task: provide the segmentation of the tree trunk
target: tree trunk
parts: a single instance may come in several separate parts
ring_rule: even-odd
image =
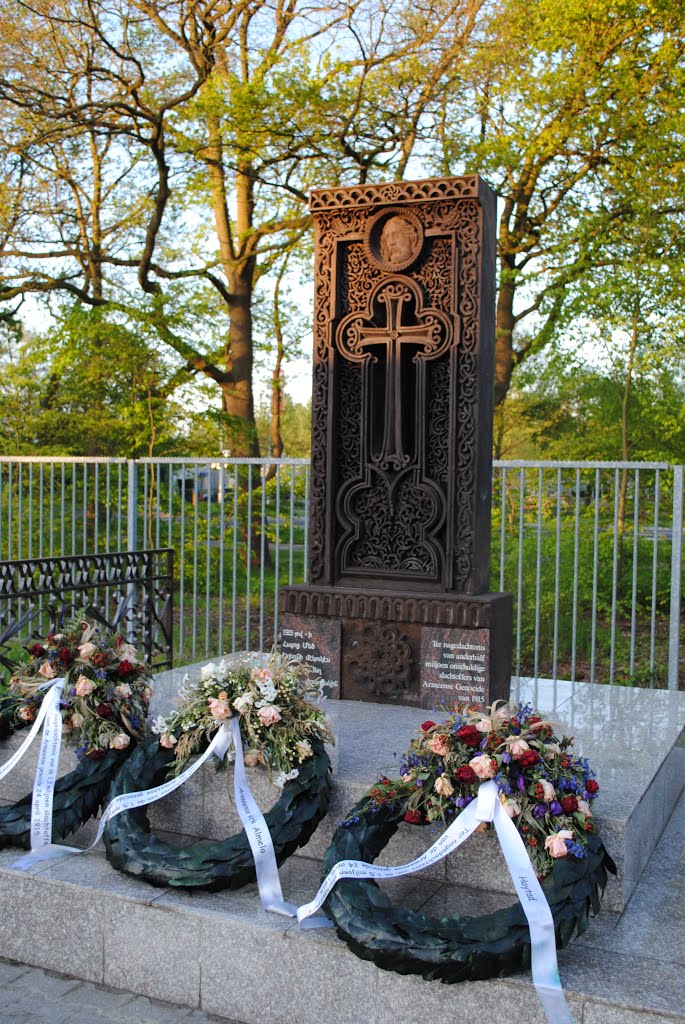
[[[505,399],[511,384],[512,375],[515,363],[513,344],[514,315],[513,310],[515,291],[515,280],[508,278],[513,272],[513,266],[507,267],[502,260],[502,278],[497,296],[496,319],[495,380],[495,393],[494,398],[496,406],[500,405]]]
[[[229,311],[230,335],[226,366],[232,381],[223,385],[222,390],[223,411],[226,415],[226,426],[231,456],[259,457],[259,447],[255,421],[252,387],[253,354],[252,341],[252,315],[251,311],[253,286],[254,260],[250,259],[229,270],[229,288],[231,296]]]

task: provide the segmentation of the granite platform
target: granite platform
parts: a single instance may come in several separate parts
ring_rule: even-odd
[[[39,865],[29,874],[11,868],[17,851],[0,852],[0,956],[253,1024],[306,1024],[326,1018],[339,1024],[388,1024],[430,1015],[465,1021],[484,1014],[493,1021],[504,1020],[513,999],[530,1024],[544,1021],[528,976],[451,986],[388,974],[356,958],[332,932],[301,931],[295,923],[260,910],[254,885],[235,893],[203,894],[157,889],[113,870],[99,851]],[[685,1023],[685,796],[679,798],[685,782],[685,693],[519,680],[512,694],[547,712],[576,738],[575,748],[590,759],[602,787],[595,807],[607,847],[620,865],[620,877],[607,889],[602,912],[586,934],[559,954],[562,979],[578,1024],[656,1024],[657,1020]],[[331,751],[335,782],[331,812],[308,845],[282,867],[285,897],[299,904],[311,899],[320,881],[319,859],[337,821],[379,774],[391,774],[411,735],[428,713],[415,709],[332,701],[327,703],[338,741]],[[397,902],[433,913],[477,913],[510,903],[506,869],[490,834],[473,836],[461,850],[426,873],[384,884]],[[153,827],[180,844],[186,836],[218,836],[238,830],[224,778],[208,768],[152,812]],[[433,841],[429,830],[405,826],[384,852],[384,863],[409,860]],[[1,798],[14,800],[31,789],[32,763],[28,755],[21,768],[2,782]],[[158,680],[154,713],[171,706],[183,672],[166,673]],[[277,795],[260,771],[251,780],[264,808]],[[75,845],[86,845],[94,826],[90,824],[75,838]],[[18,741],[1,744],[3,762]],[[68,770],[70,753],[65,751],[62,770]]]

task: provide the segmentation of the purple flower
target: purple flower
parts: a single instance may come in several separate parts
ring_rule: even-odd
[[[519,776],[516,781],[517,788],[520,792],[524,792],[526,787],[526,782],[523,776]]]
[[[504,752],[502,756],[502,760],[504,764],[509,764],[511,760],[511,756],[508,752]]]
[[[549,807],[550,811],[553,815],[559,815],[562,813],[563,809],[559,801],[555,800],[550,803]]]
[[[548,809],[546,804],[540,804],[536,805],[533,809],[532,813],[535,818],[540,818],[546,815]]]

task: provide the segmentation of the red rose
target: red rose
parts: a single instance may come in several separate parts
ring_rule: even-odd
[[[578,802],[576,797],[572,795],[567,795],[560,800],[564,813],[568,814],[572,813],[578,809]]]
[[[86,755],[93,760],[98,761],[104,759],[106,755],[106,751],[100,748],[96,748],[86,753]]]
[[[123,659],[117,667],[117,674],[121,677],[128,675],[135,671],[135,666],[128,661]]]
[[[591,794],[596,794],[599,790],[599,785],[594,779],[589,779],[585,786],[586,791]]]
[[[421,728],[423,731],[427,731],[435,726],[435,722],[429,720],[422,723]]]
[[[68,665],[72,663],[75,659],[74,654],[67,648],[65,647],[60,649],[59,654],[61,660],[64,664]]]
[[[465,765],[458,768],[455,774],[458,781],[464,784],[472,784],[477,781],[477,776],[474,770],[469,765]]]
[[[541,721],[541,718],[538,716],[531,716],[529,720],[529,724],[535,724]]]
[[[483,738],[483,734],[473,725],[466,725],[459,729],[456,736],[467,746],[475,747],[479,746]]]
[[[421,825],[421,813],[417,810],[412,811],[407,811],[404,816],[403,820],[411,824]]]
[[[39,657],[47,653],[44,647],[41,644],[37,643],[29,648],[29,653],[34,657]]]
[[[532,749],[528,749],[517,759],[518,765],[524,768],[532,767],[540,762],[541,758],[539,753]]]
[[[95,712],[98,716],[104,718],[110,718],[112,714],[112,710],[109,704],[101,703],[95,708]]]

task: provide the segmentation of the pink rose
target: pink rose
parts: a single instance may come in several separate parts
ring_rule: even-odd
[[[511,819],[517,816],[521,813],[521,804],[516,799],[510,798],[505,798],[502,802],[505,811]]]
[[[92,693],[96,688],[96,684],[86,676],[80,675],[76,683],[75,690],[77,696],[85,697]]]
[[[248,750],[244,756],[244,760],[245,766],[250,768],[255,767],[261,762],[261,757],[258,751],[252,750]]]
[[[119,684],[114,689],[114,693],[118,696],[122,698],[127,698],[131,696],[133,691],[129,684]]]
[[[449,752],[449,748],[446,743],[446,737],[442,735],[438,734],[432,737],[428,742],[428,746],[433,752],[439,756],[446,756]]]
[[[176,745],[177,741],[176,737],[172,734],[168,733],[164,733],[160,738],[160,745],[167,749],[172,749]]]
[[[130,737],[123,733],[119,733],[110,741],[109,748],[120,750],[126,749],[130,743]]]
[[[272,681],[273,677],[271,671],[267,668],[263,668],[258,670],[253,670],[252,674],[252,678],[256,681],[261,681],[263,682]]]
[[[274,705],[263,707],[258,710],[258,715],[263,724],[269,726],[281,720],[280,708]]]
[[[545,842],[545,849],[549,851],[550,855],[554,858],[560,858],[567,855],[566,839],[572,839],[572,832],[569,830],[562,830],[554,834],[547,836]]]
[[[434,786],[437,793],[443,796],[448,797],[454,793],[454,788],[449,779],[446,776],[442,775],[436,779]]]
[[[520,759],[529,748],[529,744],[524,740],[515,736],[509,736],[506,741],[507,746],[511,755],[515,759]]]
[[[96,648],[95,644],[91,642],[88,642],[83,644],[78,647],[79,653],[82,660],[89,660],[95,652]]]
[[[493,766],[492,758],[487,753],[476,757],[470,760],[469,764],[480,780],[486,780],[494,777],[496,769],[496,761]]]
[[[589,805],[586,800],[580,799],[577,800],[578,805],[577,810],[581,813],[587,817],[592,817],[592,813]]]
[[[556,793],[554,786],[546,779],[540,779],[538,785],[542,785],[543,795],[542,799],[546,802],[550,802],[555,799]]]
[[[38,668],[38,673],[42,676],[47,680],[55,678],[55,672],[50,662],[45,662]]]
[[[481,733],[486,734],[492,731],[493,726],[490,718],[486,717],[476,722],[475,728]]]
[[[18,709],[18,713],[19,717],[24,721],[28,722],[32,722],[35,717],[34,709],[29,705],[24,705]]]
[[[84,722],[84,716],[77,712],[73,712],[71,716],[71,722],[72,726],[76,729],[80,728]]]
[[[213,718],[220,720],[227,719],[231,714],[226,693],[221,693],[218,698],[209,697],[208,700],[209,708]]]

